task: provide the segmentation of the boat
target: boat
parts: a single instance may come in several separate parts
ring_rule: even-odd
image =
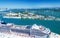
[[[10,12],[10,13],[5,14],[3,17],[4,18],[21,18],[21,16],[19,14]]]
[[[59,35],[52,33],[49,28],[47,28],[41,25],[38,26],[37,24],[33,24],[32,26],[28,25],[22,26],[23,25],[17,26],[15,24],[11,23],[0,22],[0,37],[2,38],[6,38],[4,37],[9,38],[52,38],[52,35],[54,37],[59,37]],[[54,36],[54,35],[55,35],[56,36]]]
[[[55,20],[60,21],[60,18],[56,18]]]
[[[53,16],[46,16],[48,17],[41,15],[39,15],[31,13],[15,13],[10,11],[10,12],[3,15],[3,18],[10,18],[21,19],[21,18],[26,19],[34,19],[45,20],[55,20],[60,21],[60,18],[57,18]]]

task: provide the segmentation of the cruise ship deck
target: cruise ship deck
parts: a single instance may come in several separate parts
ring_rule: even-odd
[[[30,26],[15,26],[14,24],[11,23],[4,23],[4,22],[0,22],[0,38],[49,38],[50,37],[51,38],[51,37],[53,38],[56,37],[57,38],[57,36],[56,35],[54,36],[54,34],[53,33],[52,34],[49,28],[45,28],[44,26],[41,26],[41,25],[39,26],[35,24],[30,27]],[[54,37],[52,37],[53,35]]]
[[[45,28],[42,26],[40,26],[40,27],[35,24],[31,27],[29,26],[19,26],[21,27],[14,26],[14,24],[9,23],[7,24],[3,22],[1,22],[0,25],[0,32],[3,36],[5,33],[9,35],[9,34],[16,35],[21,37],[21,36],[29,38],[48,38],[48,36],[49,32],[47,33],[43,32],[45,31]],[[46,32],[49,31],[50,31],[51,30],[46,30]]]

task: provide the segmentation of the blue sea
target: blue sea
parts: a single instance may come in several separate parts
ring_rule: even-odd
[[[13,23],[17,25],[31,25],[32,27],[33,24],[42,25],[50,29],[52,32],[60,34],[60,21],[56,21],[52,20],[48,21],[50,20],[38,20],[26,19],[18,19],[6,18],[2,18],[3,15],[0,14],[0,20],[5,21],[7,23]],[[53,16],[60,17],[60,13],[57,12],[53,14]],[[44,14],[48,15],[52,15],[49,13],[44,13]],[[40,13],[39,12],[39,14],[40,14]],[[42,13],[41,12],[41,14],[42,14]]]

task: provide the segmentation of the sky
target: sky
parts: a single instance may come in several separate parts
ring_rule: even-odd
[[[60,0],[0,0],[0,8],[47,8],[56,7],[60,7]]]

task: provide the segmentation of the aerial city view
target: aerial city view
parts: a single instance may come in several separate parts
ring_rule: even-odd
[[[0,38],[60,38],[60,0],[0,0]]]

